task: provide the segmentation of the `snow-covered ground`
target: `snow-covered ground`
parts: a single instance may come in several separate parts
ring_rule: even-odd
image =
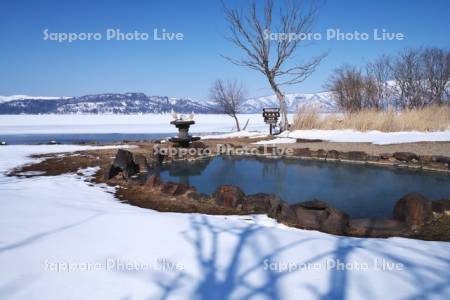
[[[237,138],[251,138],[266,137],[268,133],[264,133],[259,131],[253,131],[243,130],[243,131],[227,133],[213,134],[208,134],[200,136],[204,139],[218,139]]]
[[[387,132],[373,131],[361,132],[353,130],[298,130],[290,132],[285,132],[279,135],[275,139],[271,140],[258,142],[258,144],[296,143],[296,139],[318,139],[335,142],[363,142],[377,144],[393,144],[419,142],[432,141],[450,141],[450,129],[446,131],[434,132],[420,132],[416,131],[406,132]]]
[[[334,236],[318,232],[287,228],[264,216],[210,216],[195,214],[161,213],[120,203],[111,193],[111,188],[100,185],[93,186],[85,182],[83,176],[72,174],[52,177],[12,178],[3,176],[5,171],[19,164],[31,162],[26,156],[32,153],[55,152],[83,149],[79,146],[0,146],[0,299],[7,299],[422,299],[450,299],[450,243],[412,240],[400,238],[380,239],[360,239]],[[91,174],[96,170],[88,169],[85,174]]]
[[[147,114],[125,115],[102,114],[100,115],[0,115],[0,135],[13,134],[57,134],[100,133],[172,133],[178,130],[169,122],[173,120],[170,114]],[[191,127],[190,132],[196,132],[208,133],[217,132],[229,132],[235,129],[234,119],[226,115],[195,115],[196,124]],[[264,124],[263,118],[261,114],[246,114],[237,116],[243,126],[249,119],[248,131],[268,131],[268,125]]]
[[[284,132],[269,140],[256,142],[255,144],[286,144],[295,143],[297,139],[317,139],[335,142],[363,142],[383,145],[384,144],[394,144],[433,141],[450,141],[450,130],[439,132],[387,132],[373,131],[361,132],[353,130],[297,130],[289,132]],[[201,136],[206,139],[221,139],[226,138],[249,137],[254,138],[267,136],[267,133],[265,133],[254,131],[243,131],[239,132],[236,132]]]

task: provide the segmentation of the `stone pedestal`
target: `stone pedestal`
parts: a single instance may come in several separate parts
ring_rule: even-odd
[[[190,143],[194,141],[200,140],[200,137],[193,137],[189,135],[189,129],[191,125],[195,124],[195,121],[191,120],[186,121],[184,120],[175,120],[170,123],[178,128],[178,136],[173,138],[169,139],[169,141],[176,143],[181,147],[189,147]]]

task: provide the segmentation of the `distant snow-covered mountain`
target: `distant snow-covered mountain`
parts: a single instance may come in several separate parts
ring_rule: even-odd
[[[0,97],[0,114],[108,114],[161,113],[166,113],[171,111],[172,109],[180,113],[189,113],[193,111],[197,113],[214,113],[217,108],[207,103],[198,102],[191,99],[172,98],[157,96],[148,96],[142,93],[127,93],[123,94],[115,93],[106,93],[102,94],[87,95],[79,97],[46,97],[18,96]]]
[[[303,106],[312,107],[316,108],[319,112],[335,112],[338,110],[335,102],[332,97],[332,92],[321,92],[319,93],[302,93],[286,94],[285,97],[288,112],[292,113],[296,112],[299,106]],[[278,107],[278,101],[276,95],[271,95],[257,98],[249,99],[245,101],[242,107],[242,112],[246,113],[250,113],[261,112],[263,108],[268,107]]]
[[[0,96],[0,103],[1,103],[18,100],[34,99],[37,100],[54,100],[67,99],[72,97],[54,97],[38,96],[18,95],[12,95],[10,96]]]
[[[103,114],[107,113],[112,114],[157,113],[166,113],[171,111],[172,109],[180,113],[189,113],[193,111],[196,113],[222,113],[217,105],[210,101],[199,101],[187,98],[170,98],[163,96],[148,96],[143,93],[105,93],[101,94],[86,95],[79,97],[51,97],[19,95],[9,96],[0,96],[0,114]],[[312,106],[317,108],[321,112],[327,112],[336,111],[336,106],[329,92],[323,92],[312,94],[287,94],[286,97],[288,112],[295,112],[300,105]],[[242,113],[260,113],[264,107],[278,107],[278,101],[275,96],[246,99],[242,106]]]

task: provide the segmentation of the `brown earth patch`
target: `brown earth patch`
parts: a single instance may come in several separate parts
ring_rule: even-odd
[[[450,242],[450,215],[446,214],[442,215],[428,224],[426,224],[419,229],[418,232],[411,236],[413,238],[425,240],[440,241],[445,241]]]
[[[77,152],[73,154],[57,154],[33,156],[31,157],[43,159],[42,161],[32,164],[21,166],[11,171],[8,175],[13,176],[21,176],[21,173],[26,172],[42,172],[41,176],[54,176],[69,173],[75,173],[80,169],[91,167],[100,166],[108,164],[112,155],[113,157],[115,150],[114,150],[108,155],[102,150],[100,151],[89,151]]]
[[[304,139],[301,143],[283,144],[277,144],[277,147],[307,148],[316,151],[320,149],[329,151],[332,150],[336,150],[341,152],[362,151],[370,155],[381,155],[386,153],[405,152],[411,152],[417,155],[435,155],[450,156],[450,142],[428,142],[408,143],[384,145],[377,145],[369,143],[350,143],[328,142],[325,141],[318,143],[314,141],[306,142]]]

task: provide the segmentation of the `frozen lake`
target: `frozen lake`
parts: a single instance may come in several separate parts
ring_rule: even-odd
[[[0,141],[5,141],[9,144],[39,144],[54,141],[68,144],[86,142],[106,143],[127,140],[149,140],[165,138],[176,134],[176,128],[170,124],[171,118],[170,114],[105,115],[0,115]],[[235,129],[234,120],[227,115],[218,114],[214,115],[195,115],[196,124],[191,127],[190,134],[203,135],[231,132]],[[238,117],[243,125],[249,120],[248,131],[267,131],[267,127],[260,114],[245,114]]]
[[[169,123],[172,121],[170,114],[147,114],[125,115],[102,114],[98,115],[0,115],[0,135],[21,134],[97,134],[114,133],[127,134],[131,133],[136,134],[141,133],[145,134],[154,133],[173,133],[177,131],[174,126]],[[228,132],[233,131],[235,126],[234,121],[231,117],[223,114],[217,114],[213,115],[195,115],[196,124],[191,127],[191,132]],[[267,126],[263,121],[262,114],[244,114],[237,116],[243,125],[249,119],[249,124],[247,130],[267,130]]]

